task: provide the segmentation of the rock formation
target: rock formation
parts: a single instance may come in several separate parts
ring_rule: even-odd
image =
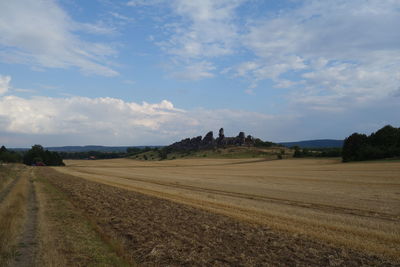
[[[208,132],[204,137],[200,136],[192,138],[188,138],[184,139],[179,142],[174,143],[168,147],[170,150],[181,151],[199,150],[206,149],[223,148],[229,146],[254,146],[254,138],[249,135],[246,137],[244,132],[240,132],[237,137],[225,137],[223,128],[220,128],[218,138],[214,139],[212,131]]]

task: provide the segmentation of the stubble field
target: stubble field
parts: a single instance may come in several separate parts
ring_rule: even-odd
[[[82,178],[92,182],[101,183],[155,197],[190,206],[200,210],[233,218],[236,222],[249,223],[257,227],[265,227],[284,236],[290,236],[295,239],[309,240],[335,248],[339,248],[393,261],[398,263],[400,256],[400,162],[371,162],[342,164],[338,159],[302,159],[266,161],[255,159],[244,160],[240,159],[194,159],[154,162],[137,161],[125,159],[115,160],[81,161],[66,161],[67,167],[54,168],[58,172]],[[170,214],[172,221],[175,214]]]
[[[400,266],[400,165],[398,161],[342,164],[336,159],[267,160],[263,159],[195,159],[151,162],[120,159],[100,161],[67,161],[67,167],[30,167],[19,164],[0,165],[0,266],[9,266],[197,266]]]

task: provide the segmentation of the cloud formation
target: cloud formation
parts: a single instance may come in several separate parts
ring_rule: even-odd
[[[4,94],[9,90],[10,86],[11,77],[10,76],[6,76],[0,75],[0,95],[3,95]]]
[[[0,1],[0,60],[4,62],[25,64],[39,68],[68,68],[75,67],[87,74],[94,74],[106,76],[114,76],[119,73],[107,65],[107,60],[117,52],[109,44],[90,42],[82,40],[77,32],[82,31],[97,34],[108,34],[112,29],[100,24],[85,24],[74,21],[55,1],[51,0],[35,1],[37,0],[22,0],[20,1]]]
[[[165,100],[158,103],[142,103],[128,102],[115,98],[101,98],[71,97],[63,98],[41,97],[24,98],[10,95],[0,97],[0,143],[9,146],[28,146],[37,143],[47,146],[99,144],[104,145],[166,145],[184,138],[204,135],[212,129],[216,133],[220,127],[224,127],[228,136],[238,135],[239,130],[265,140],[278,141],[302,140],[317,138],[343,138],[355,131],[370,132],[392,121],[396,121],[397,115],[392,112],[398,103],[398,98],[385,99],[376,107],[370,106],[366,108],[375,112],[369,116],[365,116],[366,107],[360,107],[351,113],[329,110],[322,108],[316,112],[298,109],[296,115],[284,114],[276,115],[233,109],[214,109],[196,108],[189,110],[180,109],[174,106],[172,102]]]
[[[228,74],[235,79],[243,78],[249,82],[247,91],[253,91],[263,81],[271,81],[276,89],[284,88],[290,90],[289,102],[299,104],[307,102],[311,109],[317,109],[321,106],[334,110],[340,104],[343,108],[347,108],[340,101],[345,98],[360,104],[383,98],[394,93],[400,85],[400,31],[396,30],[400,22],[400,1],[361,0],[347,1],[343,0],[325,1],[321,0],[305,1],[298,1],[296,5],[274,13],[264,12],[252,17],[242,9],[260,5],[259,1],[213,1],[209,0],[195,1],[174,0],[147,2],[145,5],[167,3],[175,17],[174,21],[166,24],[165,33],[168,39],[161,41],[155,41],[170,58],[177,70],[172,70],[173,76],[178,79],[202,79],[216,77],[217,73]],[[143,1],[130,1],[137,8],[144,4]],[[244,60],[240,61],[240,56],[246,53]],[[229,64],[224,66],[222,59]],[[225,58],[233,59],[233,63]],[[204,66],[214,66],[209,69]]]
[[[275,82],[277,87],[283,87],[294,88],[294,101],[307,99],[308,105],[323,105],[328,108],[336,106],[342,98],[350,99],[350,102],[363,103],[390,95],[400,85],[400,48],[398,44],[400,33],[396,29],[400,22],[400,1],[366,1],[362,0],[350,1],[315,1],[305,2],[297,8],[285,12],[276,17],[254,20],[247,33],[242,36],[243,44],[256,55],[254,61],[238,65],[234,75],[246,77],[256,83],[261,80],[269,79]]]
[[[238,43],[238,29],[233,22],[235,10],[244,0],[223,0],[219,1],[205,0],[197,0],[191,1],[179,0],[169,1],[169,7],[175,17],[174,21],[166,24],[165,29],[168,38],[161,41],[156,41],[159,47],[173,58],[173,62],[180,71],[173,75],[176,79],[194,80],[210,78],[215,75],[210,71],[216,68],[204,67],[214,65],[207,60],[233,54]],[[141,3],[143,1],[131,1],[129,5],[136,6],[154,4],[160,4],[161,1]]]
[[[41,142],[45,145],[60,145],[60,139],[64,145],[67,140],[72,140],[70,144],[92,144],[121,145],[168,144],[186,137],[196,136],[200,134],[204,134],[210,130],[217,130],[221,127],[225,127],[228,133],[235,135],[240,131],[246,131],[251,134],[264,135],[262,124],[275,125],[280,125],[283,117],[278,118],[274,116],[260,113],[226,109],[214,110],[201,109],[189,110],[178,109],[169,101],[165,100],[152,104],[144,102],[140,104],[133,102],[126,102],[120,99],[112,98],[93,98],[79,97],[59,98],[41,97],[25,98],[9,95],[0,98],[0,144],[8,135],[23,136],[27,137],[25,142]]]
[[[216,69],[210,62],[205,61],[201,61],[199,62],[195,62],[187,66],[185,66],[181,69],[172,73],[172,77],[173,77],[180,80],[198,80],[206,78],[210,78],[214,76],[215,75],[211,72]]]

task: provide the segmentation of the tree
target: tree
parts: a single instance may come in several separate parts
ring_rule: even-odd
[[[9,151],[5,146],[1,146],[0,151],[0,162],[14,163],[19,162],[21,161],[21,157],[19,153],[13,151]]]
[[[294,146],[295,153],[294,151],[293,157],[300,158],[298,157],[303,157],[303,154],[300,148],[298,147],[300,146]]]
[[[56,152],[51,152],[47,150],[43,150],[45,149],[40,145],[33,145],[31,149],[26,152],[23,158],[23,163],[27,165],[30,165],[42,163],[49,166],[63,166],[65,165],[62,160],[61,156]]]
[[[8,151],[4,145],[2,146],[1,146],[0,150],[0,154],[7,152],[8,152]]]
[[[360,151],[362,147],[366,144],[368,139],[366,135],[364,134],[354,133],[344,140],[344,142],[342,152],[342,158],[343,162],[346,162],[354,160],[360,160]]]
[[[400,128],[396,128],[389,125],[386,125],[377,131],[369,136],[362,134],[355,133],[345,139],[343,146],[342,155],[343,162],[364,160],[381,159],[381,158],[396,157],[400,156]]]

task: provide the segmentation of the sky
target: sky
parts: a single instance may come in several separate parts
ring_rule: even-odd
[[[211,130],[216,135],[222,126],[227,136],[235,136],[241,131],[264,140],[277,142],[316,139],[342,139],[355,132],[370,134],[386,124],[400,127],[400,0],[170,0],[87,0],[0,0],[0,144],[9,147],[28,147],[34,144],[49,146],[78,145],[166,145],[184,138],[207,134]]]

